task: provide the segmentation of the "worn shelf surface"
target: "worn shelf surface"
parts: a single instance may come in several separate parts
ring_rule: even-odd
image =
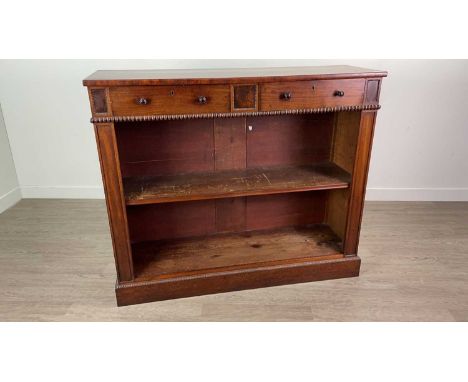
[[[206,237],[188,238],[138,243],[132,245],[135,275],[138,281],[149,279],[180,277],[200,274],[200,272],[226,272],[237,270],[305,262],[343,258],[340,239],[325,225],[310,225],[310,226],[286,228],[271,230],[215,235]]]
[[[350,177],[348,173],[339,167],[331,163],[319,164],[321,165],[308,166],[286,167],[254,168],[250,169],[186,174],[152,177],[138,177],[124,179],[124,190],[127,205],[132,205],[181,201],[210,199],[245,196],[330,189],[345,188],[349,186]]]

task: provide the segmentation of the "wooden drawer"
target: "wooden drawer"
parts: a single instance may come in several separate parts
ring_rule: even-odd
[[[184,114],[215,113],[230,112],[230,87],[227,85],[202,85],[200,86],[192,85],[190,86],[140,86],[116,87],[110,89],[110,97],[114,116],[147,115]]]
[[[304,109],[325,107],[344,106],[361,105],[363,102],[365,79],[351,79],[347,80],[329,80],[265,83],[260,86],[260,110],[265,111],[291,109]]]

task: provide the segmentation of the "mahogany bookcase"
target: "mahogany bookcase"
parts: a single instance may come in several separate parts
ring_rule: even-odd
[[[83,81],[88,90],[104,185],[117,273],[116,295],[118,305],[124,305],[229,291],[355,276],[359,276],[360,262],[357,252],[371,147],[382,79],[386,72],[346,66],[178,71],[97,71]]]

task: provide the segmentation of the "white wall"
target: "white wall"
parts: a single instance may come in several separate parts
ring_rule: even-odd
[[[379,113],[368,185],[367,199],[394,200],[468,200],[468,60],[183,60],[2,60],[0,64],[0,96],[19,180],[24,197],[81,198],[103,197],[98,160],[92,126],[89,122],[90,114],[86,90],[81,84],[82,79],[97,69],[192,68],[345,64],[389,70],[389,77],[384,80],[381,97],[382,109]]]
[[[13,159],[11,152],[6,128],[3,117],[1,105],[0,106],[0,213],[1,213],[15,204],[21,199],[21,195]]]

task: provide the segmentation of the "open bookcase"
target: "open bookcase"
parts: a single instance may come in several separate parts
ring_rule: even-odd
[[[306,73],[290,73],[234,76],[222,71],[215,74],[208,72],[98,72],[87,79],[104,182],[118,275],[116,290],[119,305],[284,284],[355,276],[359,274],[360,259],[356,254],[371,144],[381,80],[385,73],[347,67],[344,72],[338,70],[317,74],[313,68],[299,68]]]

